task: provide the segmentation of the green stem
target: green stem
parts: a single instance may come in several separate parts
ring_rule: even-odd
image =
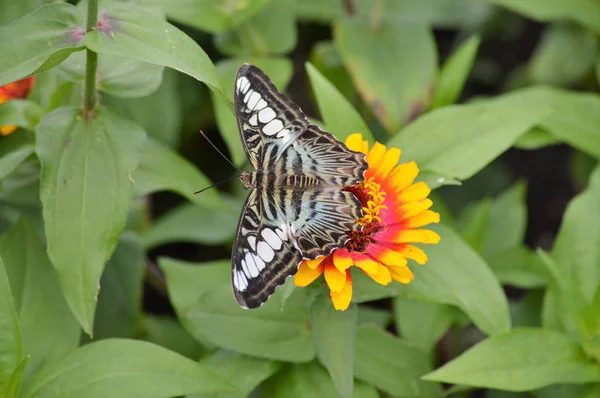
[[[98,58],[98,54],[88,49],[86,51],[86,64],[85,83],[84,106],[86,115],[92,113],[96,106],[96,75]],[[87,24],[86,31],[88,32],[92,31],[96,26],[98,19],[98,0],[88,0],[88,7]]]

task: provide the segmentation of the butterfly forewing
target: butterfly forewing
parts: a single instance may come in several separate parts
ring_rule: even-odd
[[[298,106],[281,94],[262,71],[252,65],[244,65],[238,71],[235,83],[235,107],[239,130],[246,155],[255,170],[249,179],[252,189],[244,207],[239,223],[232,254],[232,280],[235,296],[240,305],[247,308],[259,307],[289,276],[295,274],[302,259],[313,259],[343,246],[348,239],[348,232],[359,230],[360,226],[356,221],[361,215],[361,203],[350,193],[342,189],[362,181],[367,165],[364,155],[350,150],[330,134],[310,124]]]

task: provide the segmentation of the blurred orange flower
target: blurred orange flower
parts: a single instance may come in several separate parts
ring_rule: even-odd
[[[419,228],[432,223],[438,223],[440,219],[439,214],[428,209],[434,204],[427,197],[431,191],[424,182],[413,183],[418,173],[417,165],[413,162],[397,165],[402,151],[396,148],[387,149],[384,145],[377,143],[369,150],[368,142],[363,140],[361,134],[353,134],[347,138],[346,144],[351,150],[364,152],[369,166],[362,183],[347,189],[359,199],[363,206],[363,217],[357,221],[362,225],[362,231],[350,233],[349,239],[344,248],[337,249],[327,256],[302,261],[294,280],[297,286],[307,286],[323,274],[330,291],[330,295],[335,308],[339,310],[347,309],[352,299],[352,280],[349,267],[355,266],[379,284],[386,285],[393,280],[403,283],[409,283],[414,277],[407,264],[407,259],[411,259],[421,265],[427,261],[426,253],[411,243],[436,244],[440,239],[438,234],[430,230]]]
[[[10,101],[14,99],[22,99],[27,97],[35,81],[35,77],[32,76],[27,78],[7,84],[3,86],[0,86],[0,104]],[[0,126],[0,135],[6,136],[10,134],[16,130],[17,126],[11,125],[4,126]]]

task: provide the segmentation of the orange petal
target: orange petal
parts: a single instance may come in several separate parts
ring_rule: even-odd
[[[365,255],[356,253],[352,255],[354,265],[358,267],[366,273],[369,274],[377,274],[380,264],[369,257]]]
[[[333,263],[338,270],[342,272],[349,268],[353,263],[351,256],[347,249],[338,249],[333,252]]]
[[[403,204],[396,209],[401,213],[403,218],[413,217],[417,215],[430,208],[434,203],[429,199],[423,199],[421,200],[408,202]]]
[[[397,231],[392,233],[391,239],[392,243],[419,243],[434,244],[439,243],[440,237],[436,232],[429,230],[420,229],[418,230],[403,230]]]
[[[400,202],[407,202],[417,200],[421,200],[426,198],[432,190],[423,182],[419,182],[406,188],[400,192],[396,195],[396,199]]]
[[[378,142],[376,142],[372,149],[371,149],[367,155],[367,161],[369,165],[369,170],[376,170],[378,167],[386,152],[386,146]]]
[[[341,292],[344,287],[346,280],[346,272],[342,272],[337,269],[332,263],[328,256],[328,261],[326,261],[325,267],[324,271],[325,279],[330,289],[331,290],[338,293]]]
[[[7,125],[5,126],[0,126],[0,135],[5,136],[9,135],[15,131],[17,127],[18,126],[11,125]]]
[[[398,248],[398,252],[402,254],[405,257],[413,260],[419,264],[425,264],[428,260],[427,256],[423,250],[415,246],[407,244],[400,248]]]
[[[325,256],[320,256],[313,260],[306,259],[301,263],[305,263],[309,268],[313,269],[313,270],[318,268],[321,264],[325,258]]]
[[[317,269],[312,269],[306,265],[304,260],[300,265],[298,270],[294,277],[294,283],[296,286],[303,287],[307,286],[319,277],[323,271],[323,266],[321,265],[316,268]]]
[[[406,258],[396,251],[387,247],[379,245],[369,245],[368,253],[381,263],[388,266],[406,266],[407,262]]]
[[[377,167],[377,169],[374,175],[376,179],[385,179],[398,163],[400,159],[401,153],[400,149],[396,148],[390,148],[384,155],[381,161]]]
[[[388,269],[390,272],[392,279],[401,283],[407,284],[408,283],[414,279],[414,276],[409,267],[404,266],[406,267],[391,267]]]
[[[416,228],[427,225],[433,223],[439,223],[440,219],[439,213],[429,210],[427,210],[416,216],[410,217],[406,222],[407,227],[412,228]]]
[[[392,280],[391,274],[387,267],[383,265],[379,267],[377,274],[366,274],[376,282],[382,285],[388,285]]]
[[[351,302],[352,296],[352,281],[351,276],[349,272],[347,272],[346,281],[343,288],[340,292],[334,292],[332,289],[330,292],[330,296],[334,306],[335,310],[346,310]]]
[[[392,187],[394,191],[398,192],[410,186],[418,174],[419,170],[415,162],[411,160],[411,162],[401,164],[396,167],[388,177],[386,180],[386,184],[388,184]]]

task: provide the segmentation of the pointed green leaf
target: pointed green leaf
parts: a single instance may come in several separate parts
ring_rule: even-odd
[[[193,361],[163,348],[146,342],[132,340],[110,339],[87,344],[62,359],[47,366],[27,381],[23,389],[23,398],[53,398],[59,396],[66,398],[84,397],[89,398],[104,398],[108,396],[119,396],[135,398],[160,398],[177,396],[200,392],[211,393],[233,390],[231,386],[209,370]]]
[[[436,108],[452,104],[458,100],[474,63],[481,40],[479,36],[473,36],[459,46],[455,51],[445,62],[440,73],[433,97],[431,107]]]
[[[10,379],[13,371],[23,359],[23,344],[18,316],[15,308],[7,275],[2,257],[0,255],[0,391],[4,390]]]
[[[32,140],[23,134],[11,134],[11,135],[0,140],[0,180],[2,179],[12,172],[32,154],[34,150]]]
[[[22,217],[10,230],[0,237],[0,253],[4,259],[21,325],[25,354],[32,356],[24,372],[26,376],[31,375],[45,365],[61,358],[79,345],[81,330],[78,322],[70,310],[62,294],[57,277],[48,258],[45,246],[40,237],[39,231],[34,228],[28,220]]]
[[[30,357],[29,356],[24,358],[14,371],[12,373],[5,388],[2,398],[17,398],[21,397],[20,392],[23,376],[24,371],[29,361]]]
[[[488,197],[481,200],[472,202],[467,204],[457,219],[457,227],[462,237],[469,246],[478,253],[481,254],[484,241],[486,237],[486,231],[490,223],[490,211],[491,201]]]
[[[514,146],[519,149],[532,150],[558,144],[561,142],[546,130],[542,129],[538,127],[534,127],[520,137],[515,141]]]
[[[88,32],[85,37],[85,45],[92,50],[101,54],[109,55],[136,60],[156,65],[166,66],[187,74],[206,84],[212,91],[226,101],[230,101],[231,95],[223,92],[213,63],[203,50],[195,41],[180,30],[162,19],[143,10],[142,8],[123,3],[113,3],[101,12],[98,23],[104,27]]]
[[[361,133],[365,139],[372,143],[374,139],[370,130],[360,115],[337,89],[334,85],[330,82],[313,66],[309,63],[306,63],[306,67],[310,80],[312,88],[318,103],[320,111],[327,126],[327,130],[333,134],[337,139],[343,141],[350,135],[354,133]]]
[[[558,383],[586,383],[600,380],[600,366],[587,359],[579,346],[568,337],[557,332],[544,329],[523,328],[490,338],[478,344],[457,358],[424,377],[425,380],[513,391],[527,391]]]
[[[85,32],[83,27],[82,18],[77,8],[69,4],[51,4],[40,7],[22,18],[0,28],[0,55],[0,86],[53,67],[68,57],[72,52],[83,50],[82,41]]]
[[[310,305],[310,321],[314,336],[318,357],[328,371],[338,392],[344,397],[351,397],[353,392],[353,384],[354,348],[358,314],[358,310],[356,304],[351,305],[346,311],[336,311],[328,295],[320,295]]]
[[[490,209],[489,222],[484,241],[483,252],[484,257],[488,258],[495,253],[517,247],[524,242],[527,224],[526,186],[523,182],[518,182],[495,198],[492,202]]]
[[[137,167],[140,148],[145,138],[145,132],[137,125],[101,107],[91,121],[84,120],[75,108],[65,107],[46,114],[36,129],[36,151],[42,165],[41,196],[49,257],[57,272],[65,298],[86,333],[91,334],[100,278],[105,264],[111,256],[124,227],[133,190],[132,172]]]

